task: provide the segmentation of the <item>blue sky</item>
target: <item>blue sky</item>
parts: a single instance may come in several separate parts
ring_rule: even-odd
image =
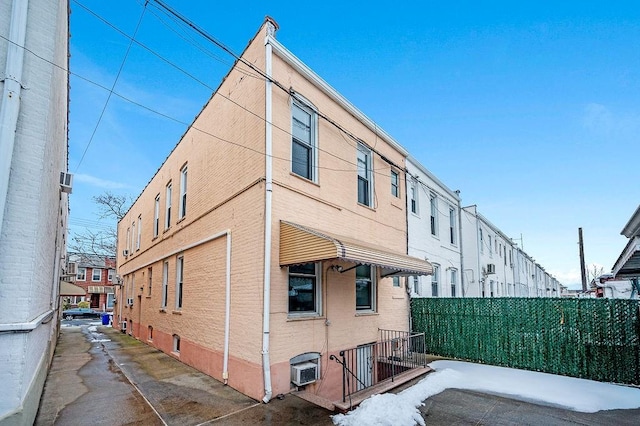
[[[359,5],[330,1],[302,6],[299,2],[226,2],[163,0],[239,54],[269,14],[279,23],[278,40],[399,142],[451,189],[460,189],[463,205],[477,204],[480,212],[512,239],[523,237],[524,250],[567,286],[579,284],[578,227],[583,227],[586,261],[610,269],[627,242],[619,233],[640,202],[640,189],[633,170],[640,151],[640,8],[633,2],[532,2],[528,4],[503,2],[405,2],[395,9],[388,4]],[[179,28],[150,1],[141,20],[143,0],[71,0],[71,39],[70,144],[69,169],[75,176],[71,207],[71,232],[82,230],[82,225],[99,226],[91,197],[108,190],[136,198],[234,62],[229,55],[189,31]],[[134,44],[122,65],[130,40],[118,30],[132,37],[140,20],[136,39],[147,48]],[[122,66],[114,91],[149,109],[145,109],[115,95],[105,102]],[[155,53],[189,73],[190,77],[157,57]]]

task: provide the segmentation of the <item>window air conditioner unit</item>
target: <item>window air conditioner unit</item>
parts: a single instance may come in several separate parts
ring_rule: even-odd
[[[69,195],[72,191],[72,189],[73,175],[69,173],[64,172],[60,172],[60,183],[62,192],[69,193]]]
[[[67,266],[67,274],[70,275],[77,275],[77,263],[75,262],[69,262]]]
[[[490,274],[495,274],[495,264],[487,264],[487,273]]]
[[[129,250],[124,249],[122,253],[124,257],[127,257],[129,254]]]
[[[303,362],[305,363],[296,364],[291,366],[291,381],[297,386],[302,386],[311,383],[315,382],[318,378],[318,364],[311,362]]]
[[[132,298],[127,298],[127,304],[128,306],[132,306],[134,302],[134,299]]]

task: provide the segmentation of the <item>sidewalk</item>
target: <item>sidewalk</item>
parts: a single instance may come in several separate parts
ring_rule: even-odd
[[[107,326],[83,326],[63,327],[48,375],[35,425],[196,425],[213,424],[236,425],[255,424],[278,425],[332,425],[330,412],[292,395],[287,395],[281,400],[274,398],[268,405],[258,402],[153,348]]]

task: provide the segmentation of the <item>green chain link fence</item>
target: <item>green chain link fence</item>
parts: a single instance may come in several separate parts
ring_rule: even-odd
[[[570,376],[608,382],[640,385],[640,303],[636,300],[568,298],[424,298],[412,300],[411,311],[413,332],[425,332],[427,352],[436,355],[490,364]]]

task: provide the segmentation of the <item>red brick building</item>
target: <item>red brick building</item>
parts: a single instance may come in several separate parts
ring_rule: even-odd
[[[87,295],[83,296],[71,296],[66,299],[72,306],[76,306],[81,301],[88,301],[91,308],[102,311],[112,311],[115,297],[113,285],[115,274],[115,257],[103,257],[74,253],[69,254],[70,263],[75,264],[75,274],[76,272],[75,284],[85,289]]]

